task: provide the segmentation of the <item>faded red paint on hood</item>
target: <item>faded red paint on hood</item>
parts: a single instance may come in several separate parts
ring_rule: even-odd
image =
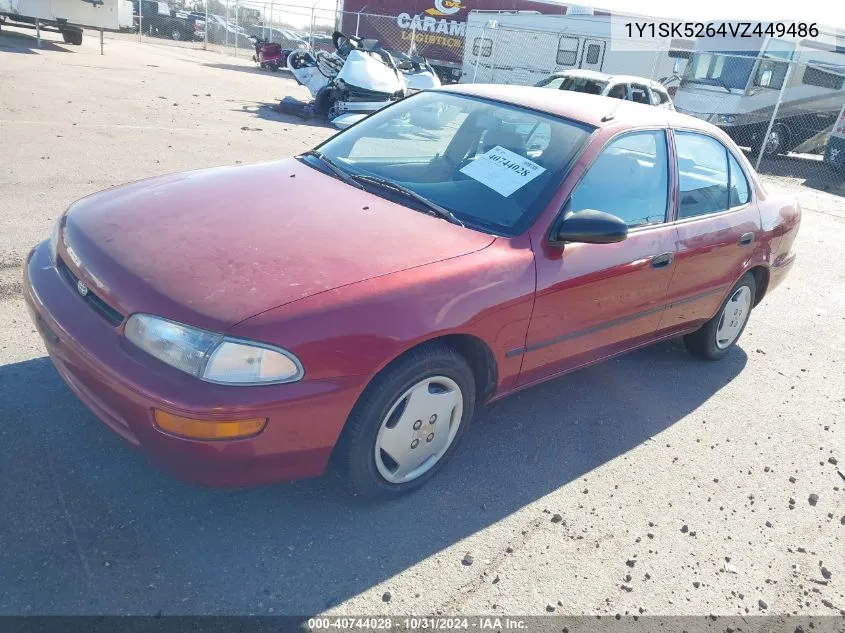
[[[490,244],[494,237],[463,228],[361,191],[292,159],[258,165],[213,169],[160,177],[101,192],[75,203],[68,213],[66,235],[79,267],[62,246],[63,259],[104,299],[123,313],[147,312],[218,331],[265,310],[344,285],[476,251]]]

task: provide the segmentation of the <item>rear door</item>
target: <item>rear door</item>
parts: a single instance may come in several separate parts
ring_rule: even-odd
[[[741,276],[752,253],[761,229],[759,215],[750,185],[741,162],[716,138],[697,132],[676,130],[673,135],[675,144],[679,189],[676,216],[677,246],[675,271],[668,293],[668,303],[660,329],[681,329],[709,319],[715,314],[726,294]]]

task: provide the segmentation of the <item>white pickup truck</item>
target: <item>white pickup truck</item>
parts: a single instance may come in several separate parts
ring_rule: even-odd
[[[131,28],[133,22],[132,3],[128,0],[52,0],[48,2],[41,0],[0,0],[0,28],[5,25],[27,28],[34,28],[61,33],[66,43],[79,45],[82,41],[82,27],[109,30],[118,30],[122,28]]]

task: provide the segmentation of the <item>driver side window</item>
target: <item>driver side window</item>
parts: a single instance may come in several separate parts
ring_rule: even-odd
[[[617,138],[605,147],[571,194],[570,211],[575,212],[589,209],[607,212],[621,218],[631,227],[665,222],[668,203],[668,158],[665,132],[660,129],[626,134]]]

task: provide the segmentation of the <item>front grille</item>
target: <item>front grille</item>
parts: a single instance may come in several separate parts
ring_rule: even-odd
[[[110,323],[115,327],[120,325],[124,318],[122,314],[107,304],[100,298],[89,288],[87,295],[79,297]],[[60,257],[57,257],[57,268],[65,280],[75,292],[78,292],[77,287],[80,280],[68,267]]]

